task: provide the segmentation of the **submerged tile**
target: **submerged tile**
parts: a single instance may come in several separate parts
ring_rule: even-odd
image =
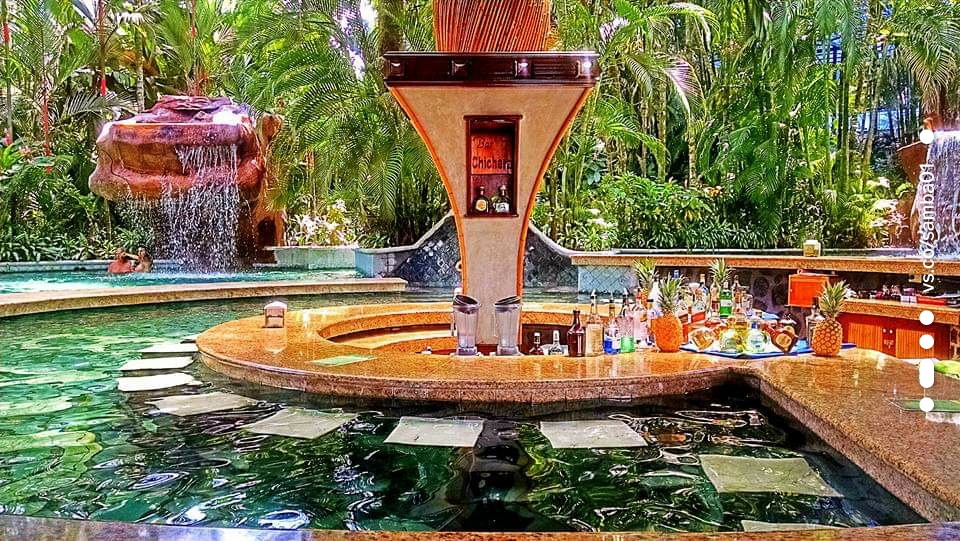
[[[132,392],[164,389],[184,385],[200,385],[202,384],[187,373],[177,373],[137,377],[121,377],[117,379],[119,390],[125,392]]]
[[[131,360],[120,367],[120,371],[157,370],[181,369],[186,367],[193,363],[194,359],[190,356],[179,356],[177,357],[151,357]]]
[[[387,443],[427,446],[458,447],[474,447],[483,427],[483,420],[446,419],[413,417],[402,417],[398,424],[385,441]]]
[[[826,529],[838,529],[833,526],[809,523],[773,523],[749,520],[741,520],[741,526],[745,532],[792,531],[805,530]]]
[[[705,473],[718,492],[724,493],[737,492],[773,492],[831,497],[842,497],[842,495],[828,485],[810,466],[804,458],[791,458],[776,459],[715,455],[699,455],[701,464]]]
[[[605,448],[628,447],[643,447],[648,445],[642,436],[632,429],[625,422],[614,420],[582,420],[576,421],[540,422],[540,429],[554,448]]]
[[[169,343],[160,343],[140,350],[139,352],[143,357],[156,356],[164,356],[191,354],[198,352],[197,344],[191,343],[167,342]]]
[[[234,409],[251,405],[258,402],[249,398],[229,393],[219,392],[212,392],[203,394],[189,395],[176,395],[148,401],[147,403],[156,406],[157,412],[180,416],[187,416]]]
[[[264,419],[243,427],[247,431],[259,434],[267,434],[306,439],[315,439],[337,429],[341,426],[355,419],[358,415],[349,413],[336,413],[322,412],[297,408],[289,408],[280,411]]]

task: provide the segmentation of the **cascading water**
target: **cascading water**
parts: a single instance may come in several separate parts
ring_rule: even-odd
[[[195,178],[196,182],[187,190],[176,194],[169,188],[157,199],[134,199],[129,202],[131,214],[153,227],[156,240],[158,256],[179,261],[186,269],[202,271],[224,271],[238,268],[241,264],[238,252],[238,225],[244,206],[236,179],[238,166],[237,145],[176,145],[175,150],[185,173]]]
[[[935,219],[937,238],[937,254],[942,257],[960,257],[960,160],[960,131],[937,131],[934,141],[929,145],[927,161],[933,169],[935,192]],[[918,202],[914,207],[916,213]],[[917,202],[921,201],[919,196]]]

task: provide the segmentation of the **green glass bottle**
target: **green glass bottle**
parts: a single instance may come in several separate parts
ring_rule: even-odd
[[[719,294],[720,298],[719,315],[722,317],[727,317],[731,315],[733,310],[733,295],[728,282],[724,282],[723,286]]]

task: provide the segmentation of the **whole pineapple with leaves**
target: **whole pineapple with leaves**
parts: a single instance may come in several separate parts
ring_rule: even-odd
[[[827,284],[819,297],[819,308],[824,319],[815,325],[810,334],[810,346],[814,353],[821,356],[836,356],[840,351],[842,344],[842,325],[835,319],[841,310],[847,295],[848,288],[844,280],[833,284]]]
[[[656,270],[656,265],[654,261],[650,259],[643,259],[638,261],[634,264],[634,268],[637,278],[638,286],[642,293],[644,298],[649,298],[653,291],[657,279]]]
[[[659,293],[657,303],[660,313],[659,317],[651,321],[651,330],[654,336],[655,342],[661,352],[678,352],[683,341],[683,331],[681,322],[676,313],[680,302],[682,283],[682,278],[667,278],[659,281]]]
[[[727,266],[725,260],[722,258],[718,258],[712,262],[709,269],[713,283],[717,284],[719,287],[729,281],[732,269]]]

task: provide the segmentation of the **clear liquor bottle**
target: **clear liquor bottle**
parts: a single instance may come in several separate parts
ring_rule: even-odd
[[[547,355],[564,355],[564,349],[560,341],[560,331],[554,329],[553,334],[553,343],[548,346],[546,352]]]
[[[811,314],[805,318],[804,337],[809,347],[813,336],[813,332],[817,324],[825,318],[819,313],[819,299],[815,297],[813,300],[813,304],[811,308]]]
[[[605,354],[618,354],[620,351],[620,330],[617,323],[617,312],[612,296],[608,305],[608,319],[603,338],[603,349]]]
[[[591,300],[590,313],[585,328],[585,356],[598,356],[603,354],[603,328],[602,321],[598,313],[597,299],[596,290],[591,293]]]
[[[491,200],[492,205],[492,209],[495,214],[511,214],[511,203],[507,193],[507,188],[505,184],[498,187],[498,193],[493,196]]]
[[[695,310],[699,312],[705,312],[707,311],[710,299],[710,293],[706,284],[706,275],[703,273],[700,274],[696,298]]]
[[[634,347],[642,349],[648,347],[649,329],[648,314],[645,306],[638,289],[635,296],[634,315]]]
[[[719,317],[720,309],[720,287],[717,281],[715,279],[711,285],[709,295],[710,317]]]

